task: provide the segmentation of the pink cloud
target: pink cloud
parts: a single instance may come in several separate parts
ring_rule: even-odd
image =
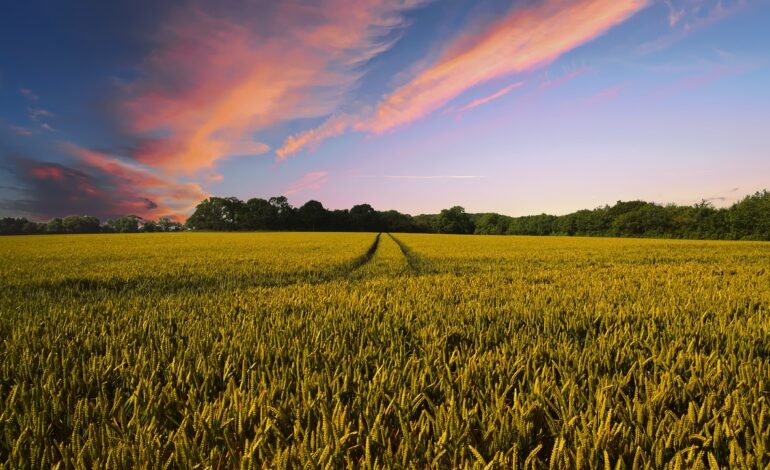
[[[359,125],[360,129],[376,134],[380,134],[423,117],[441,107],[450,100],[472,87],[495,78],[532,69],[551,62],[566,52],[598,36],[643,8],[647,2],[642,0],[582,0],[570,2],[552,0],[526,8],[517,8],[474,38],[461,37],[461,44],[452,43],[446,48],[450,52],[436,63],[419,74],[411,81],[384,98],[378,105],[372,117]]]
[[[98,152],[82,148],[70,143],[63,143],[62,149],[77,158],[83,171],[99,174],[106,178],[112,205],[111,209],[114,213],[133,214],[147,218],[153,218],[174,215],[178,216],[191,210],[209,195],[196,183],[178,181],[161,175],[151,169]],[[89,196],[97,196],[105,191],[91,187],[82,188],[82,192]]]
[[[48,179],[61,180],[64,176],[62,168],[57,166],[40,166],[33,168],[30,172],[35,178],[40,179]]]
[[[458,109],[458,113],[463,113],[471,110],[479,106],[481,106],[506,95],[515,89],[523,86],[525,84],[522,82],[517,82],[503,88],[496,92],[492,94],[482,98],[477,99],[463,106]]]
[[[283,146],[276,150],[277,160],[281,161],[304,148],[315,149],[323,140],[343,134],[353,125],[356,117],[346,114],[339,114],[331,117],[322,123],[319,127],[290,136],[283,145]]]
[[[387,33],[403,25],[403,12],[421,5],[423,0],[322,0],[311,5],[293,2],[275,2],[257,17],[256,23],[231,15],[213,16],[198,9],[183,13],[169,21],[158,39],[159,45],[140,68],[143,77],[126,87],[127,98],[123,107],[130,120],[130,130],[148,138],[134,157],[141,162],[169,173],[190,175],[215,165],[218,161],[233,155],[255,155],[267,152],[269,147],[253,137],[254,133],[280,122],[329,114],[340,105],[361,75],[360,65],[391,46]]]
[[[356,117],[332,124],[327,121],[318,128],[291,137],[281,149],[280,159],[309,145],[317,146],[323,138],[352,130],[378,135],[423,118],[444,106],[450,101],[473,87],[497,78],[531,70],[550,63],[565,53],[595,38],[630,17],[648,4],[647,0],[547,0],[538,4],[514,8],[506,15],[475,34],[460,34],[448,43],[439,59],[426,67],[405,84],[382,98],[373,110],[361,113]]]
[[[205,176],[206,181],[214,183],[218,183],[224,181],[224,176],[220,174],[209,174]]]
[[[315,172],[310,172],[305,174],[302,178],[291,185],[286,189],[285,194],[290,195],[310,190],[318,190],[328,182],[328,177],[329,173],[326,171],[319,171]]]
[[[586,105],[591,105],[614,99],[618,97],[624,87],[623,85],[615,85],[601,90],[593,95],[582,100],[582,103]]]

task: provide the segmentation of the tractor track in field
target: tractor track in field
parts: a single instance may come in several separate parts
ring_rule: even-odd
[[[410,271],[415,274],[418,274],[421,270],[421,262],[418,256],[403,242],[394,236],[390,233],[386,233],[398,246],[405,258]]]
[[[377,251],[382,233],[380,231],[376,236],[373,242],[364,254],[355,259],[352,263],[348,274],[350,274],[354,271],[362,267],[371,261]]]
[[[30,286],[8,286],[9,289],[32,289],[35,293],[55,296],[103,292],[104,294],[138,292],[162,292],[168,294],[183,292],[193,292],[257,287],[278,288],[298,284],[321,284],[341,279],[350,279],[358,271],[372,260],[376,254],[380,245],[382,233],[378,233],[366,252],[342,266],[337,266],[308,279],[279,279],[263,282],[255,282],[247,276],[225,285],[218,285],[217,279],[206,276],[196,276],[182,280],[173,276],[140,276],[130,279],[87,279],[77,278],[43,282]],[[412,273],[419,273],[419,259],[405,244],[389,233],[386,234],[398,245],[407,262],[408,267]]]

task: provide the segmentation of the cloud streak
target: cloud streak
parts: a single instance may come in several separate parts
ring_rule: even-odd
[[[254,137],[255,133],[285,121],[326,115],[337,109],[361,77],[363,64],[393,45],[392,31],[404,26],[403,13],[422,4],[423,0],[323,0],[311,4],[292,2],[275,2],[253,16],[240,11],[215,15],[198,8],[171,19],[158,39],[159,45],[140,67],[141,77],[126,87],[123,110],[130,118],[126,126],[131,134],[142,137],[134,157],[141,162],[174,175],[191,175],[233,155],[258,155],[269,151],[269,146]]]
[[[615,85],[601,90],[593,95],[583,99],[582,102],[585,105],[592,105],[612,100],[618,97],[623,90],[625,85]]]
[[[38,101],[39,97],[31,90],[26,88],[21,88],[20,87],[19,92],[22,96],[31,101]]]
[[[669,33],[654,40],[639,45],[636,49],[637,53],[643,55],[653,53],[665,49],[686,36],[748,9],[753,3],[745,0],[666,0],[664,3],[668,12],[668,19]]]
[[[9,125],[8,128],[15,134],[21,136],[30,136],[34,134],[35,133],[33,130],[26,127],[14,125]]]
[[[502,97],[510,93],[514,89],[522,87],[525,84],[522,82],[516,82],[505,87],[490,95],[475,100],[459,108],[457,112],[462,114],[471,110],[475,108],[486,104],[492,101]]]
[[[531,70],[549,64],[565,53],[596,38],[642,9],[649,3],[645,0],[547,0],[536,4],[515,8],[498,20],[493,22],[477,34],[460,34],[448,44],[439,59],[419,72],[409,81],[383,97],[372,110],[335,125],[324,123],[317,129],[292,136],[280,150],[279,158],[283,159],[305,147],[317,146],[323,138],[350,130],[379,135],[416,121],[436,111],[471,88],[498,78]]]
[[[448,46],[447,52],[441,60],[417,75],[414,79],[387,96],[379,103],[372,117],[359,127],[376,135],[381,134],[426,116],[470,88],[495,78],[525,71],[548,64],[563,54],[607,31],[611,27],[623,21],[646,5],[644,0],[590,0],[568,1],[550,0],[531,7],[513,9],[507,16],[489,26],[483,33],[471,38],[462,36]]]
[[[415,180],[454,180],[482,179],[487,178],[487,176],[475,175],[355,175],[359,178],[371,178],[392,179]]]
[[[300,179],[288,187],[285,191],[285,195],[291,195],[310,190],[317,190],[324,186],[328,181],[329,171],[318,171],[316,172],[311,172],[307,173]]]
[[[325,140],[329,138],[344,134],[354,123],[357,117],[347,114],[337,114],[324,121],[319,127],[290,136],[282,146],[276,150],[277,160],[281,161],[304,148],[315,149]]]

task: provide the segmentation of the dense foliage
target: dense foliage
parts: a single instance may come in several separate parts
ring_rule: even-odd
[[[692,206],[662,205],[641,201],[619,202],[615,205],[602,207],[592,210],[583,210],[562,216],[542,215],[522,217],[508,217],[497,214],[483,214],[475,217],[475,233],[484,234],[608,236],[701,239],[735,239],[770,240],[770,192],[765,190],[746,197],[728,208],[718,209],[706,201]]]
[[[191,229],[200,230],[234,231],[239,230],[282,230],[305,231],[360,231],[427,232],[432,231],[432,226],[415,219],[409,215],[400,213],[394,210],[382,212],[374,209],[368,204],[355,205],[349,210],[328,210],[320,202],[312,200],[297,208],[291,207],[286,197],[281,196],[268,199],[252,198],[245,202],[235,197],[222,198],[212,197],[201,202],[187,221],[186,225]]]
[[[357,205],[348,210],[328,210],[320,202],[312,200],[297,208],[290,205],[286,197],[280,196],[267,199],[253,198],[245,202],[235,197],[211,197],[201,202],[186,222],[186,229],[217,231],[375,231],[409,233],[424,233],[595,236],[696,239],[726,239],[770,240],[770,192],[762,191],[749,196],[727,208],[716,208],[706,200],[693,206],[663,205],[641,201],[618,202],[614,205],[557,216],[544,214],[520,217],[511,217],[495,213],[469,214],[460,206],[442,210],[439,214],[413,216],[393,210],[378,211],[368,204]],[[183,229],[181,225],[162,218],[159,222],[145,221],[133,215],[111,220],[102,226],[95,217],[68,216],[63,219],[56,218],[46,223],[37,223],[11,218],[0,219],[0,234],[131,232],[177,231]]]
[[[284,196],[266,200],[257,198],[244,202],[236,198],[210,198],[200,203],[187,222],[189,228],[208,230],[282,230],[423,232],[465,234],[564,235],[672,238],[699,239],[741,239],[770,240],[770,192],[764,191],[747,197],[728,208],[718,209],[706,201],[692,206],[662,205],[641,201],[619,202],[615,205],[580,211],[561,216],[545,215],[510,217],[493,213],[470,215],[458,206],[443,210],[438,214],[413,217],[396,211],[378,212],[367,204],[358,205],[349,210],[327,210],[318,201],[310,201],[298,209],[293,208]]]
[[[33,222],[23,218],[0,218],[0,235],[26,235],[49,234],[82,234],[107,233],[167,232],[180,231],[184,228],[182,224],[172,221],[168,218],[161,218],[157,221],[147,220],[131,215],[107,220],[103,225],[98,218],[91,216],[83,216],[72,215],[62,218],[54,218],[44,223]]]
[[[0,460],[12,468],[280,468],[766,468],[770,460],[770,243],[523,237],[306,233],[184,233],[168,234],[7,238],[0,245]]]

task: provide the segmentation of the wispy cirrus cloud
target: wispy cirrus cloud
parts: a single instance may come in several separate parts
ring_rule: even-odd
[[[686,92],[693,89],[701,87],[727,76],[742,74],[754,68],[754,64],[739,64],[737,65],[727,65],[713,66],[711,69],[699,74],[689,76],[681,79],[671,85],[666,86],[653,91],[650,96],[655,99],[663,99],[675,95]]]
[[[41,108],[29,108],[29,118],[33,121],[38,122],[44,118],[50,118],[55,117],[55,114],[45,109]]]
[[[461,114],[471,110],[475,108],[486,104],[492,101],[502,97],[508,94],[513,90],[520,87],[524,86],[524,82],[517,82],[509,85],[501,89],[496,92],[484,97],[475,100],[457,109],[457,112]]]
[[[587,105],[592,105],[612,100],[618,97],[624,88],[624,85],[615,85],[602,89],[596,93],[588,97],[581,100],[582,104]]]
[[[354,177],[363,178],[399,179],[406,180],[459,180],[482,179],[487,178],[487,176],[477,175],[356,175]]]
[[[14,125],[9,125],[8,127],[15,135],[24,136],[29,136],[34,135],[35,132],[31,129],[27,127]]]
[[[320,143],[329,138],[341,135],[347,131],[355,122],[356,116],[348,114],[342,113],[333,116],[322,123],[319,127],[312,129],[290,136],[282,146],[276,150],[277,160],[280,161],[297,152],[304,148],[315,149]]]
[[[36,94],[31,90],[27,88],[19,88],[19,93],[27,99],[31,101],[38,101],[39,99],[38,95]]]
[[[439,108],[466,90],[495,78],[532,69],[550,63],[563,54],[598,36],[638,11],[648,3],[643,0],[582,0],[569,2],[550,0],[531,7],[515,8],[506,16],[491,25],[480,35],[470,38],[462,36],[447,47],[449,53],[436,63],[419,74],[411,81],[388,95],[378,104],[373,116],[362,124],[360,128],[375,134],[380,134],[421,118]]]
[[[286,196],[310,190],[317,190],[324,186],[328,181],[329,171],[317,171],[307,173],[300,179],[289,186],[285,191]]]
[[[140,67],[141,77],[125,87],[126,98],[122,108],[129,117],[127,127],[132,134],[141,136],[142,142],[134,156],[139,161],[172,174],[190,175],[232,155],[252,155],[266,153],[270,147],[254,138],[254,133],[284,121],[327,115],[339,107],[363,73],[362,65],[392,46],[394,39],[391,33],[404,25],[404,12],[424,4],[424,0],[323,0],[313,3],[275,2],[250,15],[242,11],[213,14],[198,8],[180,13],[168,23],[158,38],[158,46]]]
[[[648,4],[647,0],[547,0],[542,2],[514,8],[500,19],[492,22],[476,34],[458,34],[454,40],[450,40],[439,59],[427,66],[406,83],[385,96],[369,111],[345,122],[346,129],[379,135],[420,119],[436,111],[469,89],[493,79],[531,70],[552,62],[565,53],[597,37],[642,9]],[[341,135],[340,126],[336,124],[334,133],[307,131],[291,137],[279,151],[282,159],[302,149],[305,136],[315,136],[307,141],[316,146],[323,135]],[[327,127],[325,122],[318,129]]]
[[[643,43],[636,47],[636,54],[644,55],[656,52],[668,47],[690,34],[698,31],[747,10],[752,6],[752,2],[745,0],[667,0],[661,3],[667,8],[669,33],[647,42]]]

